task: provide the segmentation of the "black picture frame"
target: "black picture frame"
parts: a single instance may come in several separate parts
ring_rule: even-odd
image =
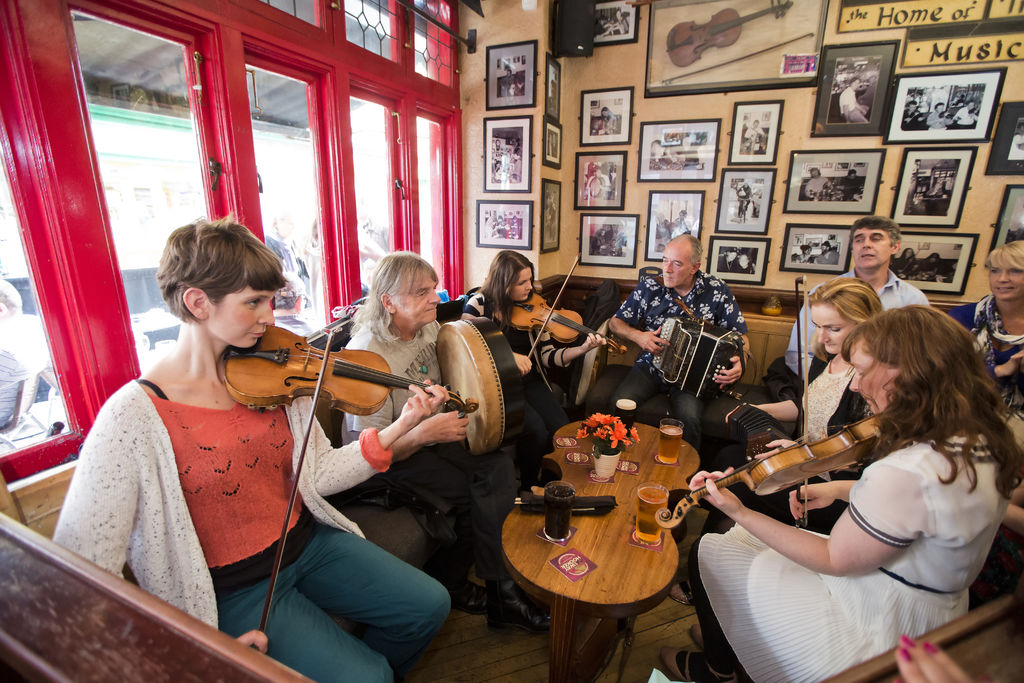
[[[898,75],[892,93],[889,120],[884,139],[885,144],[982,142],[989,140],[993,126],[995,109],[999,101],[1006,67],[981,70],[904,74]],[[972,105],[978,106],[972,121],[961,123],[962,111]]]
[[[1000,110],[999,119],[990,149],[990,154],[986,170],[986,175],[1024,175],[1024,102],[1003,102]]]
[[[560,123],[561,87],[561,65],[557,58],[550,53],[545,53],[545,116],[555,123]]]
[[[562,150],[562,129],[561,125],[553,121],[544,119],[544,131],[542,165],[557,169],[561,169]]]
[[[640,7],[635,7],[625,0],[596,1],[594,19],[595,23],[593,43],[595,48],[612,45],[634,43],[638,42],[638,27],[641,17]]]
[[[476,246],[480,248],[491,248],[525,250],[532,250],[533,218],[533,200],[476,200]]]
[[[771,239],[767,238],[723,236],[713,235],[709,241],[706,272],[727,282],[752,285],[763,285],[765,281]]]
[[[905,148],[897,178],[897,187],[890,215],[903,227],[922,226],[954,228],[958,226],[962,215],[964,199],[969,186],[977,147],[957,147]]]
[[[784,100],[738,102],[734,103],[729,163],[735,165],[772,165],[776,163],[779,140],[779,135],[784,105]]]
[[[993,249],[1007,243],[1024,239],[1024,185],[1006,185],[991,247]]]
[[[582,91],[580,98],[580,146],[621,145],[631,143],[632,121],[633,87],[622,87]]]
[[[818,71],[817,96],[811,137],[880,135],[889,120],[889,96],[899,41],[882,41],[862,43],[824,46]]]
[[[540,254],[559,250],[560,245],[561,211],[561,194],[562,186],[561,182],[544,178],[541,182],[541,197],[540,201],[541,213],[540,248]]]
[[[614,152],[576,152],[575,177],[574,209],[592,209],[596,208],[622,210],[625,204],[625,194],[627,151]]]
[[[632,268],[636,266],[639,214],[609,214],[583,213],[580,218],[580,265]]]
[[[699,239],[702,230],[705,195],[705,191],[650,190],[649,195],[645,255],[645,260],[658,262],[662,260],[664,248],[671,239],[687,233]]]
[[[532,116],[484,117],[484,192],[527,193],[531,191],[532,175]]]
[[[787,213],[854,214],[869,215],[874,213],[886,149],[855,151],[837,149],[833,150],[796,150],[791,152],[788,184],[784,209]]]
[[[534,40],[488,46],[486,50],[486,110],[494,110],[534,107],[536,103],[537,58],[538,42]]]
[[[840,274],[848,271],[851,254],[851,227],[820,224],[810,224],[788,223],[786,229],[779,269],[783,271]]]
[[[713,182],[716,177],[721,119],[703,119],[699,120],[686,120],[642,122],[640,129],[640,147],[638,155],[638,182]]]
[[[901,239],[901,260],[909,249],[913,255],[913,260],[900,268],[896,275],[912,284],[923,291],[953,295],[963,295],[966,286],[979,235],[972,233],[932,233],[903,231]],[[928,255],[918,258],[921,253]]]
[[[760,234],[767,234],[776,178],[776,170],[759,168],[725,168],[722,172],[718,203],[718,210],[715,231],[720,232]]]

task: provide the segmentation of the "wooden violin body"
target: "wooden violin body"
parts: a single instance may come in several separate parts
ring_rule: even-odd
[[[741,35],[742,24],[768,14],[774,14],[777,19],[782,17],[792,5],[792,0],[775,4],[774,0],[769,7],[746,16],[741,17],[735,9],[725,8],[714,14],[708,22],[701,24],[692,21],[678,23],[668,32],[666,49],[673,64],[680,67],[685,67],[699,60],[706,49],[713,47],[726,47],[735,43]]]
[[[540,330],[550,315],[546,329],[555,340],[564,343],[573,342],[580,333],[596,335],[605,339],[611,351],[618,353],[625,353],[625,346],[583,325],[581,316],[574,311],[567,309],[552,309],[539,293],[534,292],[526,301],[514,304],[509,324],[516,329],[525,330]]]
[[[720,488],[743,482],[758,495],[767,495],[793,486],[809,478],[829,471],[850,467],[870,454],[878,438],[877,420],[871,417],[848,426],[836,434],[812,443],[797,444],[761,459],[755,459],[726,476],[716,480],[716,486]],[[707,487],[703,487],[689,493],[682,498],[673,511],[662,509],[656,514],[659,525],[666,528],[674,528],[683,520],[688,511],[697,505],[708,493]]]

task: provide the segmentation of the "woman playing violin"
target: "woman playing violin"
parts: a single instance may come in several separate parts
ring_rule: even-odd
[[[820,680],[895,646],[901,633],[914,638],[967,612],[967,588],[979,570],[1016,483],[1023,454],[1004,422],[1005,407],[989,380],[969,334],[945,314],[929,307],[913,306],[886,311],[858,326],[843,342],[842,357],[853,366],[852,388],[864,397],[879,423],[880,433],[872,462],[858,481],[832,481],[806,486],[807,506],[815,510],[842,498],[850,503],[828,536],[815,535],[748,509],[731,491],[714,486],[722,472],[699,472],[690,482],[691,489],[707,485],[711,502],[737,522],[725,535],[708,534],[691,548],[689,567],[705,651],[684,653],[664,647],[661,658],[670,671],[690,681],[718,681],[733,678],[737,660],[752,680]],[[792,513],[797,517],[805,504],[792,492]],[[922,354],[921,339],[932,341]]]
[[[810,294],[808,302],[816,329],[810,345],[814,355],[809,368],[807,430],[804,436],[807,441],[817,441],[867,416],[869,411],[862,397],[850,388],[854,368],[840,355],[843,342],[854,328],[882,311],[882,303],[873,288],[857,278],[836,278],[820,286]],[[746,489],[737,489],[737,494],[747,506],[780,520],[789,518],[789,492],[759,496]],[[797,422],[801,416],[802,386],[787,369],[792,385],[783,390],[793,397],[779,402],[754,405],[782,422]],[[846,506],[840,501],[824,510],[817,510],[808,517],[809,529],[827,534]],[[742,465],[746,453],[737,445],[726,447],[707,464],[711,471]],[[722,530],[723,525],[731,526],[731,521],[717,509],[712,509],[704,528],[706,532]],[[794,442],[781,439],[767,443],[768,447],[790,447]],[[833,473],[832,478],[856,478],[856,472]]]
[[[557,347],[546,331],[537,345],[534,359],[527,355],[533,345],[531,330],[514,328],[512,324],[516,305],[528,301],[534,293],[534,271],[532,263],[519,253],[511,250],[502,250],[495,256],[482,289],[467,301],[464,307],[463,318],[482,316],[495,320],[508,341],[522,376],[526,404],[522,432],[516,443],[516,459],[520,472],[520,487],[526,489],[538,482],[541,458],[551,449],[553,433],[570,421],[552,392],[535,359],[539,357],[542,365],[566,367],[575,359],[605,342],[593,334],[588,334],[578,345]]]
[[[448,393],[441,387],[414,388],[400,420],[386,429],[365,431],[358,442],[335,450],[315,421],[298,487],[302,501],[290,515],[290,528],[266,634],[257,631],[291,487],[292,474],[312,406],[310,398],[298,398],[286,407],[255,411],[233,401],[226,388],[224,370],[227,348],[253,346],[274,320],[271,301],[285,283],[280,260],[246,228],[226,218],[212,223],[201,220],[171,233],[161,258],[156,278],[169,309],[183,321],[176,347],[139,379],[121,388],[106,402],[84,444],[54,537],[58,542],[116,575],[127,561],[142,588],[316,680],[393,680],[404,675],[418,660],[447,616],[450,601],[442,585],[364,539],[358,527],[325,502],[324,496],[352,487],[392,464],[391,443],[434,411]],[[327,613],[346,615],[368,625],[361,639],[342,631]]]

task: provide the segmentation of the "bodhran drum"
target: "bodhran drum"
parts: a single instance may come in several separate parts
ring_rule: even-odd
[[[479,405],[477,410],[469,414],[467,437],[469,452],[478,455],[495,450],[507,440],[519,435],[523,423],[524,397],[520,372],[509,344],[495,323],[486,318],[478,317],[445,323],[439,329],[437,341],[437,355],[444,383],[459,393],[463,399],[475,399]]]

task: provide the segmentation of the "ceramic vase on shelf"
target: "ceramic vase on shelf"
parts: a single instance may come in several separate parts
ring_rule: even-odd
[[[593,450],[595,477],[602,480],[607,480],[611,479],[615,472],[620,458],[621,450],[617,449],[605,451],[601,446],[595,444]]]

